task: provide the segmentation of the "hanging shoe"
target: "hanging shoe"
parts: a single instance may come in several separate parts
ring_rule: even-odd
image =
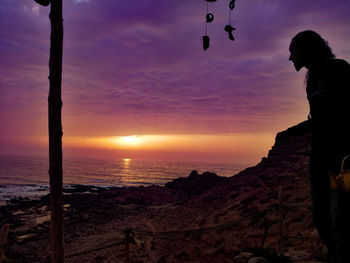
[[[203,49],[206,50],[209,48],[209,44],[210,40],[209,36],[205,35],[204,37],[203,35]]]
[[[227,33],[228,31],[229,37],[230,40],[234,40],[234,38],[232,34],[232,30],[233,31],[237,29],[235,28],[230,25],[226,25],[224,29]]]

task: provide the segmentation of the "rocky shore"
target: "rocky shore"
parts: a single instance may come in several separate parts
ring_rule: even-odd
[[[125,262],[125,230],[132,232],[133,244],[129,245],[130,262],[238,262],[283,262],[320,262],[324,255],[324,248],[319,240],[311,218],[308,173],[308,157],[310,149],[310,134],[295,135],[285,132],[277,134],[275,144],[269,152],[256,166],[248,168],[229,178],[219,176],[209,172],[198,174],[195,170],[187,178],[180,178],[168,183],[164,186],[129,187],[106,189],[84,186],[76,186],[66,191],[64,195],[66,262]],[[0,226],[8,222],[10,226],[5,262],[9,263],[38,262],[50,262],[49,213],[48,207],[49,195],[37,200],[22,199],[12,201],[0,208]],[[282,225],[278,224],[280,217],[279,186],[282,190],[282,202],[297,204],[293,209],[284,209]],[[283,251],[286,258],[277,257],[276,253]],[[280,239],[281,227],[283,235],[293,237]],[[95,250],[102,246],[106,249]]]

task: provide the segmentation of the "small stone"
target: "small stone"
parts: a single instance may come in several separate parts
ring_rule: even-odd
[[[241,252],[240,254],[234,257],[234,262],[237,263],[247,263],[249,260],[250,259],[254,257],[254,254],[249,252]]]
[[[247,262],[250,263],[269,263],[265,258],[261,257],[253,257]]]

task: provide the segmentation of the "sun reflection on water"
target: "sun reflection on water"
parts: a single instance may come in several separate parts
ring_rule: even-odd
[[[130,165],[131,159],[129,158],[123,158],[123,167],[122,165],[123,169],[123,174],[126,175],[128,174],[130,169]]]

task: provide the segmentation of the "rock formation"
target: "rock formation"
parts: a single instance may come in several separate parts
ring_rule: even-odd
[[[164,186],[167,188],[172,189],[176,191],[182,191],[188,194],[193,195],[193,194],[197,195],[209,190],[210,189],[214,187],[218,184],[224,182],[225,182],[229,179],[225,177],[222,177],[218,176],[214,173],[206,172],[202,174],[198,174],[197,170],[193,170],[188,177],[184,178],[179,178],[175,179],[171,182],[169,182]]]

